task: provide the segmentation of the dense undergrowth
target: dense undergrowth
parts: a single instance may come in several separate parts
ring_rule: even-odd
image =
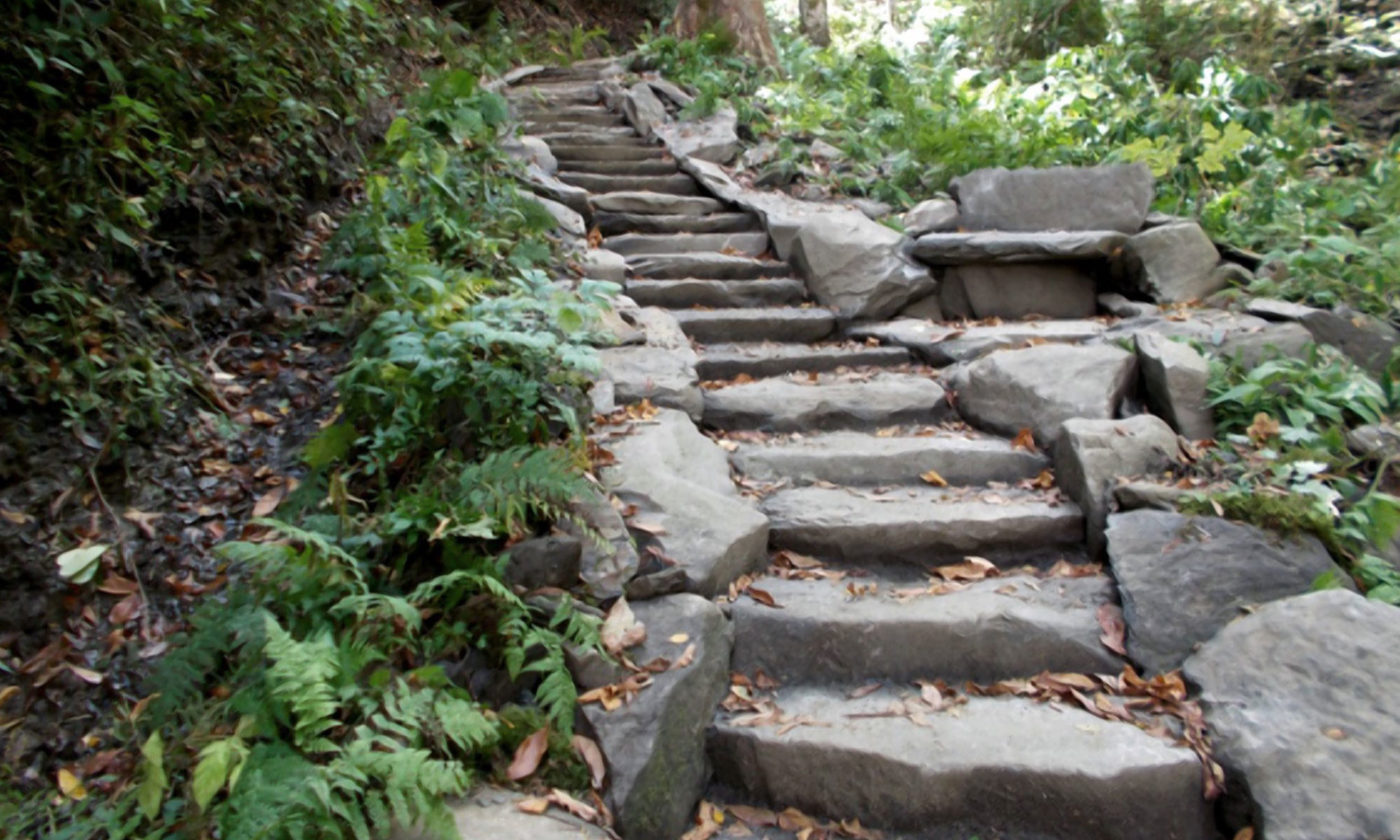
[[[566,505],[582,488],[586,457],[577,437],[592,356],[583,341],[610,289],[604,284],[563,291],[549,281],[551,215],[515,186],[515,164],[500,149],[507,103],[476,80],[522,58],[522,43],[495,30],[473,37],[442,15],[395,4],[350,3],[246,4],[243,17],[194,0],[179,4],[132,2],[101,9],[22,3],[27,36],[13,45],[42,71],[23,81],[21,62],[9,55],[5,81],[27,123],[4,128],[4,163],[33,169],[36,177],[5,181],[12,225],[3,399],[34,411],[51,402],[69,422],[131,427],[143,414],[155,422],[180,383],[175,353],[129,327],[171,318],[140,290],[142,265],[179,266],[176,218],[196,207],[215,226],[230,216],[303,212],[318,191],[344,183],[359,166],[358,154],[328,147],[328,134],[345,137],[399,84],[405,39],[444,64],[384,132],[358,201],[330,246],[326,268],[359,279],[361,292],[348,315],[360,334],[338,385],[341,407],[305,451],[307,474],[273,521],[263,520],[221,550],[236,579],[222,598],[198,609],[148,682],[143,700],[112,724],[121,760],[98,778],[58,777],[59,795],[0,790],[0,817],[9,827],[45,837],[382,837],[393,823],[448,830],[442,797],[463,791],[529,735],[547,726],[555,752],[567,756],[576,698],[563,647],[597,645],[597,623],[566,596],[528,603],[502,582],[503,548],[547,522],[567,517]],[[546,763],[541,776],[565,787],[585,787],[575,762]],[[505,702],[486,703],[468,682],[485,677],[511,687]],[[91,258],[66,259],[63,250],[92,245]],[[20,142],[26,125],[41,142]]]

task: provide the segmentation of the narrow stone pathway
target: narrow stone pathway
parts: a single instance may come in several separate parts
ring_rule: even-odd
[[[711,197],[658,146],[639,138],[625,118],[601,104],[593,67],[539,72],[507,92],[526,130],[544,139],[558,162],[557,180],[587,191],[593,226],[628,265],[624,292],[639,304],[669,309],[698,352],[703,391],[702,427],[726,435],[732,463],[748,484],[774,488],[759,503],[770,520],[770,549],[797,560],[796,574],[761,578],[762,598],[741,595],[729,607],[734,637],[732,669],[758,685],[739,685],[707,735],[717,799],[771,806],[928,838],[1201,838],[1211,836],[1199,762],[1193,752],[1131,725],[1023,697],[971,697],[947,690],[1052,672],[1117,674],[1125,663],[1100,642],[1099,606],[1117,601],[1114,582],[1086,559],[1083,513],[1046,479],[1051,462],[1041,452],[965,425],[940,380],[940,370],[915,360],[908,349],[846,337],[832,312],[812,304],[791,266],[774,258],[761,220]],[[1001,575],[937,590],[928,572],[971,556],[991,561]]]

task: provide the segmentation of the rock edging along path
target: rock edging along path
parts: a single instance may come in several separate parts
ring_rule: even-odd
[[[1159,617],[1188,612],[1227,621],[1242,605],[1234,592],[1164,587],[1141,564],[1182,547],[1208,573],[1212,526],[1188,517],[1147,522],[1113,510],[1114,486],[1127,475],[1158,479],[1178,463],[1178,433],[1210,433],[1199,355],[1168,337],[1206,335],[1260,348],[1282,334],[1261,317],[1220,312],[1187,323],[1112,292],[1193,296],[1219,280],[1220,257],[1180,221],[1156,226],[1146,213],[1152,180],[1140,167],[973,173],[959,180],[959,201],[915,211],[932,226],[916,243],[850,209],[742,188],[721,165],[738,151],[730,114],[691,124],[672,119],[687,95],[665,82],[629,77],[619,62],[516,74],[504,92],[532,137],[519,142],[529,185],[550,204],[582,275],[622,284],[595,396],[595,444],[612,457],[600,476],[614,504],[591,504],[592,516],[633,539],[583,550],[583,576],[605,601],[625,592],[647,630],[645,646],[627,651],[644,673],[577,671],[592,730],[609,763],[604,795],[623,837],[674,840],[689,830],[702,794],[765,826],[762,814],[792,806],[818,819],[930,837],[1205,838],[1252,824],[1286,837],[1288,812],[1247,795],[1258,752],[1237,751],[1228,780],[1209,758],[1203,718],[1175,672],[1140,679],[1124,657],[1160,635]],[[1231,532],[1235,575],[1253,580],[1278,556],[1273,534]],[[1044,231],[1045,219],[1079,219],[1062,206],[1098,190],[1116,194],[1067,232]],[[1245,597],[1274,600],[1306,593],[1305,570]],[[941,317],[1020,316],[1032,312],[1076,320],[948,325]],[[1014,233],[952,234],[958,212]],[[1217,826],[1211,801],[1224,781],[1238,805]],[[1132,565],[1132,610],[1124,616],[1114,574]],[[1306,313],[1268,313],[1306,323]]]

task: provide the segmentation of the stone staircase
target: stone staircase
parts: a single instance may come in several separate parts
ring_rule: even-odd
[[[539,72],[507,92],[526,130],[544,139],[558,162],[557,180],[585,190],[602,246],[626,258],[625,294],[641,305],[668,309],[698,352],[697,372],[705,382],[701,425],[725,441],[736,473],[767,490],[759,504],[770,521],[770,550],[795,553],[820,573],[761,577],[764,598],[740,594],[728,607],[734,633],[731,670],[770,687],[744,697],[776,710],[772,721],[754,723],[751,706],[720,711],[706,737],[714,775],[712,798],[766,805],[926,838],[1201,838],[1212,836],[1196,755],[1132,725],[1024,697],[960,696],[949,709],[927,701],[915,680],[987,684],[1049,672],[1116,674],[1125,663],[1100,642],[1099,606],[1118,600],[1113,580],[1087,562],[1083,512],[1043,478],[1051,461],[1035,449],[963,424],[937,369],[899,345],[850,337],[829,310],[814,305],[789,264],[774,258],[761,219],[711,197],[658,146],[645,140],[599,98],[596,66]],[[935,594],[929,571],[971,556],[987,559],[1002,573]]]

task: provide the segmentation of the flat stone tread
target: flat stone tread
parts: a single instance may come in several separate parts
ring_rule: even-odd
[[[690,175],[682,173],[667,175],[600,175],[580,172],[560,171],[557,177],[563,182],[598,193],[611,193],[621,191],[644,191],[672,195],[699,195],[699,186]]]
[[[622,122],[610,124],[569,120],[526,119],[522,119],[522,127],[525,133],[540,137],[563,134],[590,134],[613,137],[633,137],[637,136],[634,128],[629,124]]]
[[[694,253],[633,255],[627,259],[628,266],[638,276],[665,279],[681,279],[689,277],[706,277],[714,279],[736,279],[789,276],[792,268],[783,261],[717,253]]]
[[[954,684],[969,680],[986,683],[1043,672],[1117,673],[1123,662],[1101,645],[1097,609],[1114,598],[1113,580],[1103,574],[1079,577],[1042,577],[1026,574],[1012,574],[967,584],[966,588],[944,594],[927,594],[926,581],[908,581],[873,575],[856,578],[810,580],[765,578],[754,584],[773,597],[781,610],[741,597],[730,606],[736,634],[732,669],[751,674],[759,667],[782,683],[828,681],[847,684],[878,679],[942,678]],[[848,588],[853,581],[868,593],[854,598]]]
[[[761,379],[755,382],[729,385],[704,392],[705,422],[728,428],[770,428],[776,431],[813,431],[820,428],[880,427],[900,423],[935,423],[951,414],[944,389],[930,377],[903,373],[879,373],[872,376],[855,377],[820,373],[816,381],[785,379]]]
[[[663,216],[684,215],[702,215],[721,212],[726,206],[717,199],[697,195],[683,196],[650,192],[642,190],[621,190],[592,194],[590,201],[595,210]],[[665,208],[662,213],[652,214],[634,207],[660,206]]]
[[[806,296],[806,284],[795,278],[763,278],[740,280],[715,280],[687,278],[674,280],[656,279],[635,279],[624,281],[624,292],[642,306],[656,305],[682,308],[696,305],[730,307],[789,304],[799,302]],[[906,353],[902,348],[890,348]]]
[[[924,261],[950,265],[981,262],[1006,262],[1069,259],[1103,259],[1109,257],[1127,241],[1127,235],[1114,231],[1050,231],[1042,232],[981,231],[971,232],[929,233],[919,236],[911,252]]]
[[[520,110],[523,119],[529,119],[547,115],[554,119],[583,121],[590,122],[601,120],[611,121],[624,119],[621,115],[602,105],[560,105],[548,103],[539,103],[527,98],[517,98],[512,101],[512,107]]]
[[[636,175],[649,176],[674,174],[680,171],[674,160],[660,159],[644,159],[629,161],[565,160],[559,162],[560,171],[602,175]]]
[[[635,145],[600,145],[589,143],[578,144],[572,143],[557,142],[549,144],[552,153],[562,166],[565,161],[578,160],[626,160],[669,159],[669,152],[661,146]]]
[[[629,212],[600,211],[594,214],[595,226],[606,236],[624,233],[668,233],[688,231],[693,233],[763,231],[762,225],[756,216],[745,212],[717,212],[702,216],[675,214],[652,214]]]
[[[800,344],[776,342],[750,342],[746,343],[713,343],[706,345],[697,368],[702,379],[730,379],[743,372],[755,377],[780,375],[801,371],[829,371],[840,368],[895,366],[909,362],[908,350],[898,347],[872,347],[850,343],[828,344]],[[747,280],[731,282],[746,284],[774,281]],[[793,279],[800,287],[799,298],[805,291],[805,284]]]
[[[556,144],[568,146],[581,145],[592,145],[602,147],[628,148],[632,147],[649,148],[655,146],[652,142],[634,134],[630,135],[613,133],[603,131],[592,130],[588,131],[556,131],[536,135],[552,147]]]
[[[978,432],[944,432],[932,435],[878,434],[855,431],[835,431],[760,442],[740,442],[730,458],[742,472],[764,478],[783,476],[802,481],[820,480],[842,484],[855,482],[864,471],[874,484],[906,483],[917,484],[921,476],[931,470],[953,484],[984,484],[990,481],[1008,482],[1037,476],[1051,465],[1047,456],[1011,446],[1010,440]]]
[[[769,240],[766,231],[747,232],[696,233],[684,232],[657,234],[632,233],[610,236],[605,239],[604,247],[624,255],[711,251],[756,257],[769,250]]]
[[[818,308],[786,307],[748,307],[712,309],[678,309],[671,312],[686,334],[702,342],[756,340],[768,339],[797,342],[818,340],[827,337],[836,327],[836,317],[829,310]]]
[[[942,365],[972,359],[994,350],[1036,342],[1057,343],[1082,343],[1097,339],[1108,331],[1108,324],[1092,319],[1067,319],[1008,322],[997,325],[941,323],[921,319],[901,318],[889,322],[853,325],[848,331],[853,338],[873,338],[884,343],[907,347],[914,350],[931,363]]]

